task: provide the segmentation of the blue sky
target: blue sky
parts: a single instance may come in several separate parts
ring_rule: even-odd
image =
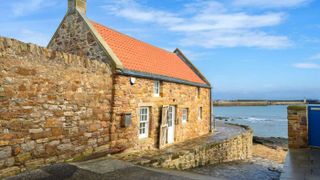
[[[144,41],[171,51],[179,47],[213,84],[213,98],[218,99],[285,99],[320,98],[320,2],[313,0],[283,0],[279,1],[263,0],[227,0],[223,1],[213,0],[163,0],[159,1],[149,0],[88,0],[88,17],[105,25]],[[67,0],[0,0],[0,36],[12,37],[24,41],[46,46],[66,12],[67,6]]]

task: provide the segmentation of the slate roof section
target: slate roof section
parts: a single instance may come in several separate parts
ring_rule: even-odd
[[[123,65],[124,69],[132,71],[145,73],[174,78],[187,81],[192,82],[199,84],[208,84],[176,54],[154,46],[136,39],[107,27],[95,22],[91,21],[91,23],[95,29],[101,36],[104,40],[110,47],[114,53],[116,55]]]

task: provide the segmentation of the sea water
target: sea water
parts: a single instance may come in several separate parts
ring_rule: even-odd
[[[287,106],[234,106],[230,107],[213,107],[213,113],[216,121],[225,121],[230,123],[247,125],[251,127],[254,132],[254,136],[267,137],[281,137],[288,138],[288,132],[287,110]]]

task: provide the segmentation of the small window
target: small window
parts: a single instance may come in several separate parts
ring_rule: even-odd
[[[182,115],[182,123],[186,123],[188,120],[188,110],[186,107],[184,110],[183,108]]]
[[[202,118],[202,107],[199,107],[199,108],[198,112],[199,110],[198,115],[198,119],[201,120]]]
[[[154,81],[154,96],[158,97],[159,95],[160,97],[160,81]]]
[[[149,125],[149,108],[147,107],[141,107],[140,110],[140,115],[139,132],[139,138],[146,138],[148,137]]]
[[[201,90],[198,86],[197,91],[197,98],[200,98],[201,92]]]

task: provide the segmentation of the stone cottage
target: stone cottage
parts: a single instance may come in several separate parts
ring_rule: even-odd
[[[86,15],[86,10],[87,4],[86,0],[68,0],[68,10],[65,16],[50,42],[48,48],[53,50],[60,51],[76,55],[83,56],[89,59],[102,61],[108,65],[111,81],[108,91],[107,99],[101,100],[109,102],[110,108],[104,111],[103,115],[108,121],[111,146],[115,145],[127,148],[142,149],[161,148],[173,143],[183,141],[203,135],[208,134],[211,129],[211,86],[209,82],[178,48],[172,53],[133,38],[91,20]]]

